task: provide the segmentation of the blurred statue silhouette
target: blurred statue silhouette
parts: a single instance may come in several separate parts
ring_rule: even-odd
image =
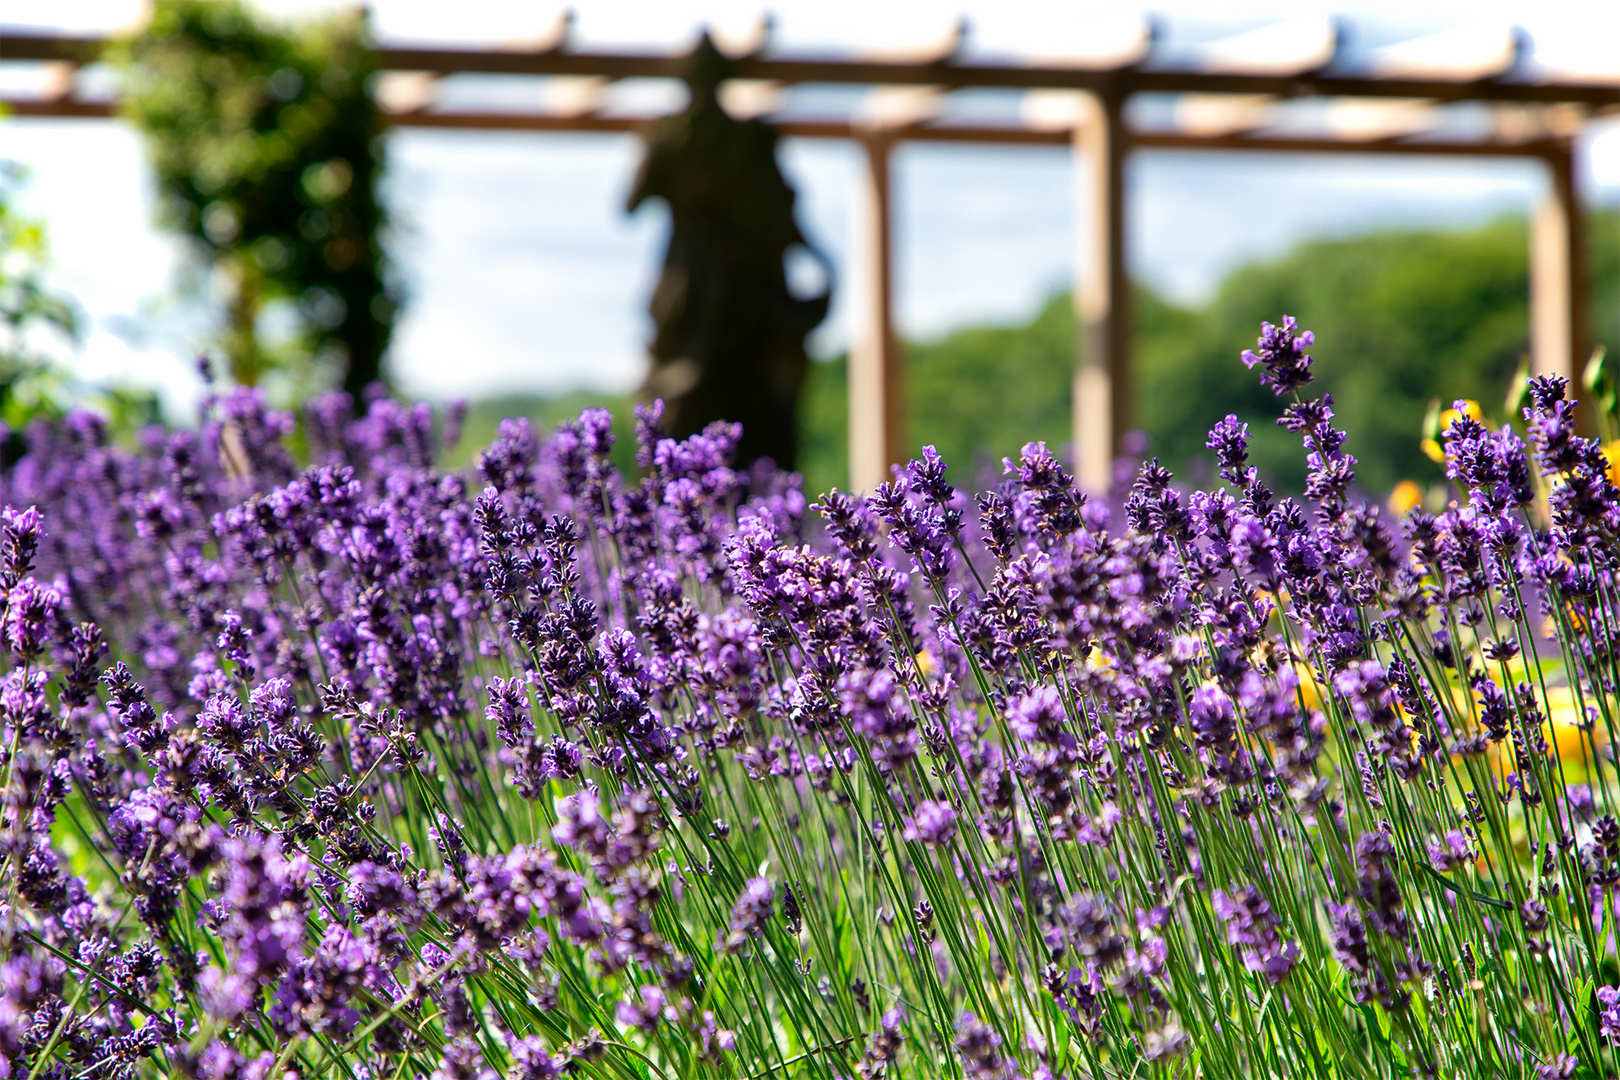
[[[642,393],[666,401],[665,428],[671,436],[686,437],[718,419],[742,422],[739,464],[768,457],[787,470],[795,467],[797,401],[807,365],[804,337],[826,317],[830,298],[831,266],[806,240],[794,220],[795,194],[776,164],[776,131],[761,120],[735,120],[722,109],[716,91],[733,66],[705,34],[687,61],[688,109],[659,122],[652,130],[627,208],[632,212],[651,197],[663,199],[671,210],[671,229],[662,271],[649,305],[657,330],[650,347],[653,363]],[[828,283],[819,295],[800,299],[790,291],[785,260],[796,246],[819,262]]]

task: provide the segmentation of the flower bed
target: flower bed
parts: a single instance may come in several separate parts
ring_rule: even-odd
[[[506,422],[470,477],[440,473],[432,412],[377,400],[358,418],[341,395],[311,404],[300,427],[244,390],[215,399],[201,431],[155,432],[133,451],[110,445],[92,416],[30,431],[28,452],[0,481],[4,754],[0,1077],[519,1077],[1552,1077],[1613,1075],[1620,1019],[1614,907],[1620,866],[1615,777],[1617,500],[1597,443],[1580,438],[1560,379],[1532,382],[1528,450],[1515,433],[1460,415],[1443,439],[1458,502],[1436,517],[1415,508],[1400,525],[1350,494],[1354,466],[1327,399],[1308,398],[1310,337],[1286,319],[1243,356],[1281,396],[1310,461],[1307,500],[1277,497],[1246,463],[1247,426],[1230,416],[1209,434],[1224,484],[1186,493],[1156,461],[1144,466],[1118,514],[1083,497],[1044,445],[1028,445],[1001,487],[969,503],[931,449],[868,499],[833,491],[810,508],[790,477],[730,468],[736,429],[663,439],[656,408],[638,414],[639,480],[612,468],[607,414],[589,411],[541,443],[524,422]]]

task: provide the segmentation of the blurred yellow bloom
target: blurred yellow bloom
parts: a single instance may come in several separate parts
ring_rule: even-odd
[[[1389,497],[1387,505],[1390,513],[1395,517],[1404,519],[1413,508],[1421,504],[1423,497],[1423,490],[1415,481],[1404,480],[1396,484]]]
[[[1545,706],[1549,719],[1542,729],[1549,744],[1555,747],[1558,757],[1565,761],[1578,761],[1591,757],[1585,734],[1578,728],[1585,720],[1573,690],[1569,687],[1549,687]],[[1606,735],[1599,729],[1594,729],[1593,736],[1600,745],[1606,741]]]
[[[1430,434],[1421,441],[1421,449],[1429,458],[1437,463],[1445,463],[1446,455],[1440,441],[1436,436],[1445,432],[1458,420],[1465,416],[1475,421],[1483,421],[1483,411],[1477,402],[1470,400],[1464,400],[1462,409],[1450,408],[1439,413],[1437,424],[1435,420],[1435,410],[1438,405],[1438,401],[1431,404],[1431,411],[1424,427]]]
[[[1566,763],[1591,765],[1592,752],[1587,735],[1579,726],[1584,720],[1573,690],[1566,686],[1548,688],[1544,701],[1538,689],[1536,697],[1547,717],[1542,726],[1542,736],[1559,759]],[[1512,771],[1517,768],[1512,740],[1491,746],[1490,757],[1494,768],[1500,771]],[[1461,715],[1466,716],[1471,705],[1472,693],[1461,688],[1452,688]],[[1591,735],[1599,748],[1607,743],[1607,735],[1598,727]]]
[[[1603,450],[1607,463],[1607,475],[1611,482],[1620,487],[1620,439],[1606,445]]]
[[[1305,710],[1321,710],[1324,696],[1324,689],[1317,681],[1311,665],[1302,661],[1295,661],[1293,666],[1298,679],[1301,696]]]
[[[925,648],[917,652],[917,665],[924,675],[933,675],[938,667],[937,661],[929,649]]]
[[[1441,414],[1440,427],[1442,431],[1446,430],[1457,420],[1465,416],[1472,420],[1483,421],[1483,411],[1477,402],[1470,400],[1463,400],[1464,408],[1460,411],[1455,408],[1447,409]]]
[[[1458,719],[1471,718],[1477,714],[1475,699],[1472,691],[1465,687],[1449,686],[1447,690],[1451,701],[1451,716]],[[1405,719],[1412,719],[1407,713],[1403,704],[1397,703],[1397,710]]]

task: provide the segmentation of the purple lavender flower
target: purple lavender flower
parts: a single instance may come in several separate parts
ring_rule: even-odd
[[[32,578],[25,578],[10,589],[4,600],[5,607],[3,630],[6,643],[20,661],[25,663],[38,657],[45,649],[63,603],[63,593],[54,587],[42,586]]]
[[[1277,933],[1280,923],[1265,898],[1252,886],[1245,886],[1231,893],[1217,889],[1212,892],[1212,907],[1226,925],[1227,942],[1240,950],[1245,968],[1262,976],[1273,985],[1280,983],[1291,971],[1299,959],[1299,947],[1296,941],[1283,941]]]
[[[1580,1061],[1573,1055],[1565,1053],[1559,1053],[1546,1062],[1536,1067],[1536,1080],[1567,1080],[1574,1076]]]
[[[903,834],[905,839],[920,841],[929,845],[940,846],[949,844],[957,830],[957,814],[950,804],[941,800],[930,800],[919,801],[914,813],[907,821]]]
[[[1447,832],[1441,841],[1429,843],[1427,850],[1431,864],[1435,870],[1442,872],[1450,872],[1470,866],[1477,860],[1478,854],[1467,835],[1460,830],[1452,829]]]
[[[903,1042],[901,1027],[904,1017],[900,1009],[891,1009],[884,1013],[880,1020],[880,1025],[856,1069],[856,1074],[863,1080],[879,1080],[889,1075],[889,1070],[897,1061]]]
[[[538,1036],[527,1036],[513,1044],[512,1053],[515,1069],[513,1073],[514,1080],[560,1080],[566,1073],[568,1065],[566,1057],[559,1059],[555,1057],[543,1039]]]
[[[225,913],[221,934],[232,949],[232,973],[264,983],[275,979],[301,952],[307,914],[309,865],[306,856],[284,857],[280,838],[262,839],[251,836],[226,842],[227,884],[220,902]]]
[[[1241,357],[1245,365],[1251,369],[1258,365],[1265,365],[1260,379],[1263,384],[1271,386],[1278,397],[1298,390],[1312,381],[1313,377],[1309,370],[1313,359],[1304,353],[1314,342],[1314,333],[1300,330],[1294,317],[1284,315],[1281,326],[1264,323],[1255,350],[1244,350]]]
[[[1060,743],[1067,717],[1063,700],[1055,687],[1041,686],[1032,690],[1008,706],[1006,713],[1009,728],[1021,739],[1055,746]]]
[[[1253,1001],[1332,950],[1356,1003],[1400,1010],[1421,986],[1436,1017],[1518,1034],[1477,1047],[1485,1070],[1566,1077],[1580,1017],[1546,989],[1586,978],[1565,942],[1600,933],[1620,878],[1620,826],[1605,812],[1615,764],[1599,754],[1567,790],[1552,763],[1541,683],[1498,687],[1490,672],[1557,653],[1592,734],[1611,693],[1620,505],[1602,448],[1577,430],[1562,381],[1533,380],[1527,438],[1461,421],[1446,433],[1458,504],[1409,517],[1399,540],[1378,506],[1350,499],[1354,464],[1328,398],[1288,401],[1282,423],[1304,443],[1307,496],[1279,499],[1249,464],[1247,424],[1227,416],[1208,435],[1227,486],[1196,492],[1150,461],[1115,499],[1128,527],[1111,533],[1105,501],[1086,502],[1048,448],[1032,443],[967,522],[967,503],[930,447],[871,500],[832,491],[811,523],[793,478],[734,467],[735,425],[670,440],[656,406],[637,411],[637,478],[613,467],[611,417],[591,411],[543,442],[525,422],[508,422],[477,463],[481,478],[440,470],[433,411],[376,394],[311,401],[302,420],[312,467],[298,473],[285,442],[292,422],[250,391],[209,398],[204,428],[113,439],[106,422],[80,412],[19,435],[28,452],[0,472],[0,519],[0,851],[14,884],[0,984],[0,1052],[50,1076],[175,1071],[234,1080],[339,1048],[353,1071],[489,1078],[643,1071],[645,1054],[701,1074],[767,1075],[808,1045],[832,1072],[895,1077],[910,1046],[937,1072],[1049,1080],[1072,1055],[982,993],[948,1042],[882,997],[931,969],[949,998],[970,970],[1041,982],[1098,1061],[1160,1062],[1212,1037],[1246,1060],[1299,1071],[1296,1008],[1242,1030],[1174,1006],[1207,995],[1203,967],[1181,963],[1191,929],[1214,917]],[[1423,955],[1455,936],[1446,905],[1404,903],[1403,889],[1432,871],[1464,881],[1502,819],[1490,797],[1549,824],[1516,869],[1526,891],[1490,907],[1446,958]],[[846,1002],[803,1030],[804,932],[835,928],[849,888],[876,896],[876,856],[901,892],[877,908],[865,980],[813,991]],[[1308,336],[1286,319],[1249,358],[1284,396],[1309,383]],[[1432,1065],[1398,1022],[1386,1041],[1325,1046],[1423,1072]],[[1327,909],[1327,933],[1290,937],[1267,883],[1308,868],[1286,913]],[[988,902],[1011,967],[984,969],[970,927]],[[1478,996],[1456,983],[1529,966],[1550,977]],[[736,1018],[773,1008],[786,1038],[737,1038]],[[1598,992],[1600,1038],[1620,1042],[1620,989]],[[924,863],[960,876],[963,890],[915,892]],[[779,852],[796,862],[790,886],[748,869]],[[717,936],[713,958],[686,956],[698,926]],[[1546,616],[1561,637],[1554,648],[1533,631]]]
[[[733,952],[738,951],[751,939],[760,935],[767,924],[774,908],[775,890],[768,878],[754,877],[749,879],[732,908],[728,929],[719,945],[724,951]]]
[[[1248,455],[1248,424],[1240,422],[1235,415],[1230,414],[1211,428],[1205,446],[1216,454],[1221,476],[1234,484],[1245,484],[1249,478],[1246,469]]]
[[[1405,940],[1411,929],[1400,889],[1391,865],[1395,850],[1391,837],[1381,829],[1360,836],[1355,845],[1357,893],[1368,928],[1398,940]]]
[[[1595,990],[1599,1005],[1599,1034],[1611,1044],[1620,1043],[1620,988],[1609,986],[1600,986]]]
[[[1001,1050],[1003,1039],[997,1032],[971,1012],[965,1012],[959,1017],[954,1045],[962,1061],[964,1076],[971,1080],[1013,1080],[1017,1073],[1017,1061],[1003,1054]]]
[[[0,509],[0,589],[8,592],[33,571],[43,529],[41,515],[34,505],[22,511],[6,506]]]

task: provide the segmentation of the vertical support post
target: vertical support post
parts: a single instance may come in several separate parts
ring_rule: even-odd
[[[1572,145],[1567,142],[1546,156],[1550,177],[1549,191],[1530,219],[1530,275],[1531,367],[1534,374],[1559,374],[1570,381],[1570,396],[1584,399],[1576,419],[1584,429],[1592,427],[1592,406],[1579,382],[1589,345],[1585,322],[1586,293],[1583,224],[1577,189]]]
[[[1074,132],[1077,177],[1082,190],[1081,227],[1084,238],[1078,261],[1074,293],[1078,354],[1073,383],[1073,420],[1077,478],[1084,489],[1098,493],[1107,489],[1119,440],[1132,421],[1133,406],[1130,297],[1125,261],[1125,197],[1123,167],[1126,148],[1121,95],[1105,92],[1093,96],[1091,114]]]
[[[858,325],[850,348],[848,368],[849,450],[850,483],[852,490],[867,492],[891,478],[889,467],[903,459],[902,351],[894,328],[893,310],[890,160],[894,137],[879,131],[863,134],[859,141],[866,154],[865,213],[857,250],[865,268],[865,295],[857,313]]]

